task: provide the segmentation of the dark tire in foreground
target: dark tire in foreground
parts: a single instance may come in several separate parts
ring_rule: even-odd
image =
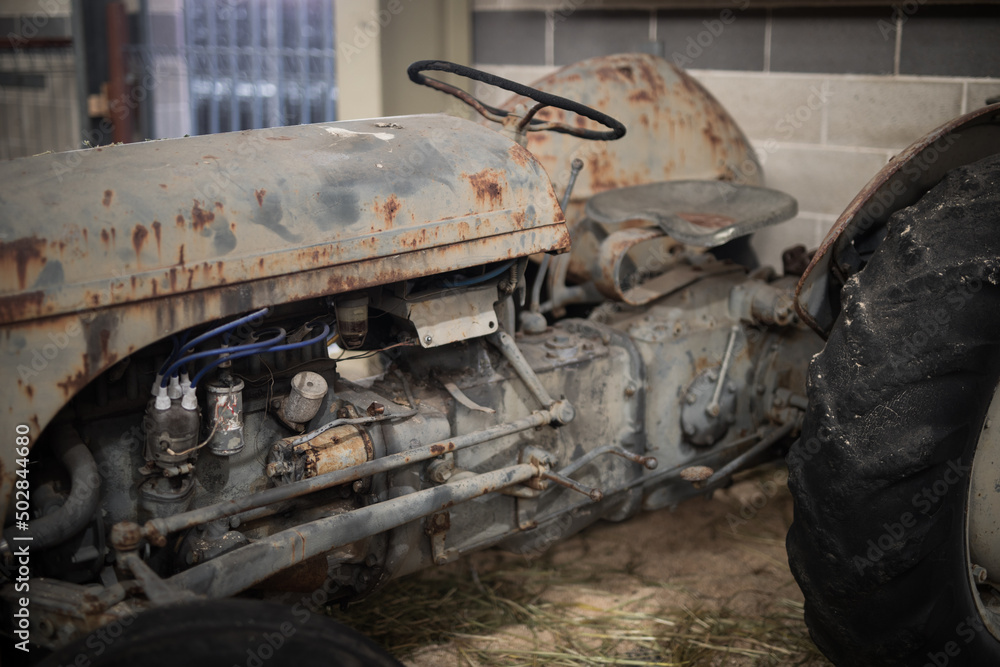
[[[115,622],[52,654],[43,662],[43,666],[86,664],[95,667],[261,667],[265,665],[301,667],[401,667],[401,663],[359,633],[303,606],[289,606],[238,599],[189,602],[155,609]]]
[[[970,500],[970,473],[974,466],[988,476],[997,472],[999,419],[990,435],[986,415],[1000,409],[1000,397],[991,405],[1000,372],[1000,154],[952,171],[917,203],[892,216],[887,236],[865,268],[842,289],[842,311],[824,350],[810,364],[809,406],[801,440],[787,456],[796,514],[787,538],[789,562],[806,599],[806,620],[816,645],[838,665],[1000,665],[1000,624],[990,583],[973,584],[967,536],[967,511],[978,502],[1000,507],[1000,482],[974,486],[977,497]],[[999,570],[985,573],[1000,586]],[[1000,549],[995,532],[990,543]]]

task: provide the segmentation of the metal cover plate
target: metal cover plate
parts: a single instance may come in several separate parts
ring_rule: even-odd
[[[498,324],[494,304],[497,299],[497,287],[493,283],[477,288],[450,291],[413,301],[392,298],[388,306],[391,311],[410,320],[416,328],[420,344],[423,348],[430,348],[483,336],[497,331]]]

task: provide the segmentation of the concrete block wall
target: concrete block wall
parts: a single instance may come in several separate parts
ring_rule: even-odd
[[[758,234],[752,242],[762,261],[780,267],[781,250],[799,242],[814,249],[849,201],[894,154],[947,120],[983,105],[988,97],[1000,96],[1000,7],[979,5],[932,6],[917,1],[895,8],[888,6],[825,8],[768,7],[737,0],[707,9],[675,9],[677,3],[525,0],[478,0],[473,7],[473,47],[477,66],[511,79],[528,83],[581,58],[626,51],[653,52],[689,70],[732,114],[753,144],[763,164],[767,184],[796,196],[801,213],[793,220]]]

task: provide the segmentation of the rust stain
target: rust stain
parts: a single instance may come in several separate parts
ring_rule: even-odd
[[[19,288],[23,290],[27,288],[27,281],[29,269],[37,262],[39,271],[45,260],[43,252],[47,245],[45,240],[34,236],[29,238],[25,237],[11,242],[0,242],[0,266],[9,266],[15,263]]]
[[[207,211],[201,208],[197,200],[193,200],[193,205],[191,213],[192,219],[192,228],[199,233],[215,219],[215,215],[211,211]]]
[[[108,360],[111,355],[109,353],[109,344],[111,333],[111,331],[107,329],[101,329],[100,336],[101,355],[102,360]]]
[[[653,98],[649,91],[642,89],[636,89],[628,94],[628,100],[633,103],[646,102],[653,102]]]
[[[168,189],[168,186],[166,184],[162,184],[162,183],[158,185],[163,189]]]
[[[662,97],[666,92],[666,86],[664,81],[650,59],[637,59],[635,63],[639,72],[639,75],[644,85],[652,92],[655,97]],[[685,76],[681,71],[674,68],[682,78]]]
[[[619,77],[619,73],[618,68],[607,66],[597,68],[594,72],[595,77],[602,82],[608,82],[617,80]]]
[[[440,455],[445,453],[446,449],[444,445],[437,444],[430,447],[430,452],[434,455]]]
[[[534,159],[530,152],[518,144],[514,144],[509,148],[508,153],[511,159],[517,164],[522,167],[529,167],[534,161]]]
[[[266,194],[266,189],[255,189],[255,195],[258,202],[259,207],[263,207],[263,201]]]
[[[149,233],[145,226],[141,224],[137,224],[133,230],[132,237],[132,244],[135,250],[137,257],[141,256],[141,251],[144,244],[149,235]]]
[[[161,223],[155,219],[151,225],[152,226],[157,246],[157,251],[159,257],[161,253]]]
[[[113,197],[114,192],[109,189],[104,191],[103,198],[102,202],[104,207],[110,207]]]
[[[381,206],[376,199],[373,205],[375,211],[385,222],[386,228],[392,228],[395,217],[401,206],[399,199],[392,193]]]
[[[44,292],[40,291],[34,291],[0,298],[0,323],[20,320],[26,317],[34,317],[38,315],[44,300]]]
[[[590,178],[591,188],[593,192],[600,192],[621,187],[625,185],[611,163],[609,157],[606,153],[595,153],[587,156],[587,162],[589,167],[586,172]]]
[[[702,128],[702,133],[711,145],[713,153],[722,149],[724,143],[721,137],[717,135],[710,124]]]
[[[176,217],[175,222],[177,227],[181,227],[182,228],[186,226],[185,220],[182,214],[178,214]]]
[[[185,263],[185,259],[184,255],[185,247],[183,243],[179,247],[179,253],[178,258],[177,265],[182,265]]]
[[[677,216],[695,225],[709,229],[717,229],[728,226],[734,223],[735,219],[726,216],[711,214],[688,212],[678,212]]]
[[[205,155],[204,154],[203,159],[220,159],[216,156],[212,155]]]
[[[435,535],[448,532],[451,529],[450,514],[446,512],[433,515],[429,517],[425,524],[425,534],[430,535]]]
[[[88,369],[88,363],[86,357],[84,357],[84,368],[78,371],[73,375],[69,376],[64,380],[56,383],[58,387],[62,390],[64,398],[67,399],[71,397],[81,390],[87,383],[89,378]]]
[[[494,207],[502,203],[503,191],[499,181],[500,175],[497,170],[488,168],[477,173],[467,176],[474,189],[477,202],[481,205],[488,203]]]

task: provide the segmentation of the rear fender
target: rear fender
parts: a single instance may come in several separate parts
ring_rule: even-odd
[[[824,338],[828,335],[840,311],[839,290],[853,274],[861,270],[884,236],[887,223],[893,213],[913,204],[926,192],[937,184],[948,171],[1000,152],[1000,104],[993,104],[959,117],[930,132],[890,160],[856,196],[834,224],[803,274],[796,288],[796,309],[803,320]]]

